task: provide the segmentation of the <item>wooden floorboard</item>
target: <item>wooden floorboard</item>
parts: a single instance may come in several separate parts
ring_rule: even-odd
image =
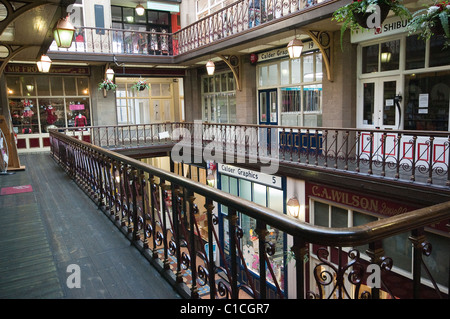
[[[0,196],[0,298],[79,299],[141,298],[154,299],[179,299],[180,297],[173,289],[125,237],[53,160],[48,153],[21,155],[20,159],[26,170],[0,176],[0,188],[13,186],[32,185],[32,192]],[[80,267],[80,288],[69,288],[66,283],[68,277],[67,266],[75,264]]]

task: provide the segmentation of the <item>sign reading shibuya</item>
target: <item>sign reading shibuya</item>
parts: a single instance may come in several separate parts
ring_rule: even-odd
[[[233,166],[226,164],[218,164],[218,172],[233,176],[235,177],[244,179],[262,184],[273,187],[281,188],[282,184],[281,177],[277,176],[270,175],[263,173],[243,168]]]

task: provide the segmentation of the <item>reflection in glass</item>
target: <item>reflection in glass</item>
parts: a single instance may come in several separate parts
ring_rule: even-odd
[[[366,46],[362,48],[362,73],[367,73],[378,72],[379,47],[378,43],[377,45]]]
[[[423,68],[425,65],[425,58],[426,42],[414,35],[412,36],[406,37],[406,45],[405,56],[406,54],[405,69],[412,69]]]
[[[383,114],[383,125],[396,125],[396,107],[394,104],[394,98],[396,94],[396,81],[385,81],[383,84],[383,93],[384,91],[383,98],[384,103]]]
[[[400,40],[394,40],[396,41],[392,41],[386,42],[381,44],[381,51],[380,56],[381,66],[380,71],[398,70],[399,68],[400,45]]]
[[[373,123],[374,109],[375,83],[373,83],[364,83],[363,86],[363,124],[368,125],[372,125]]]

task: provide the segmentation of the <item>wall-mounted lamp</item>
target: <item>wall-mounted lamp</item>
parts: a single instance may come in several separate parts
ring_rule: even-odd
[[[37,65],[39,72],[48,73],[50,69],[52,63],[51,59],[47,56],[43,54],[41,57],[41,58],[38,62],[37,60]]]
[[[295,218],[298,218],[300,209],[300,204],[297,198],[295,197],[292,198],[291,197],[287,203],[287,210],[290,215]]]
[[[208,75],[213,75],[215,70],[215,65],[213,61],[211,60],[209,60],[206,65],[206,67]]]
[[[30,84],[28,84],[27,86],[26,84],[27,91],[32,92],[34,89],[34,85]]]
[[[209,174],[206,179],[208,186],[213,187],[215,187],[215,176],[213,174]]]
[[[145,8],[139,3],[136,7],[135,9],[137,14],[140,16],[144,15],[145,11]]]
[[[106,72],[106,79],[112,81],[113,81],[114,77],[114,71],[110,68],[108,68]]]
[[[68,21],[68,17],[66,18],[61,18],[57,23],[53,31],[54,38],[56,43],[58,47],[63,48],[68,48],[71,46],[73,38],[74,38],[75,29],[72,24]]]

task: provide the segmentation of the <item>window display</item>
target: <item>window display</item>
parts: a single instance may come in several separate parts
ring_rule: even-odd
[[[221,174],[220,181],[221,179],[220,189],[226,192],[275,210],[283,214],[284,193],[283,190],[257,183],[241,178],[237,178],[223,174]],[[244,214],[239,214],[239,226],[241,227],[243,236],[240,241],[240,248],[242,252],[246,268],[255,275],[259,275],[259,260],[260,256],[258,236],[256,230],[256,219],[250,217]],[[285,282],[284,284],[285,259],[284,253],[285,235],[277,229],[267,226],[267,242],[271,242],[275,247],[275,252],[273,256],[268,256],[271,267],[278,283],[283,291]],[[223,234],[225,249],[229,254],[228,239],[228,231],[227,220],[223,218],[224,226],[224,234]],[[266,271],[268,282],[274,284],[274,279],[270,271]],[[221,206],[221,215],[228,215],[227,207]]]
[[[90,108],[88,86],[88,77],[74,77],[37,75],[35,76],[7,76],[6,80],[8,88],[9,105],[13,129],[16,134],[35,134],[48,133],[48,128],[75,126],[75,116],[80,114],[85,117],[84,126],[90,126]],[[77,97],[79,95],[84,97]]]

